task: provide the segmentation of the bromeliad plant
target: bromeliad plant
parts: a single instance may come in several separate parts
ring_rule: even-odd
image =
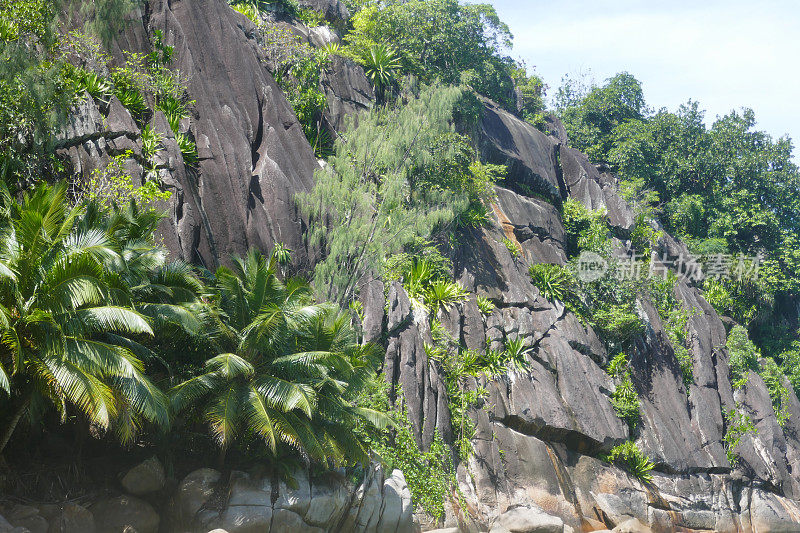
[[[221,267],[216,274],[221,311],[219,343],[220,353],[206,361],[203,373],[180,384],[171,393],[173,409],[177,412],[196,410],[209,427],[221,450],[220,461],[224,460],[225,452],[235,441],[255,437],[262,439],[276,457],[291,448],[309,459],[334,465],[367,460],[367,449],[354,432],[356,425],[366,423],[382,428],[390,422],[385,414],[359,406],[355,400],[376,372],[378,362],[374,346],[358,344],[349,316],[328,305],[315,303],[308,282],[293,278],[282,282],[277,273],[277,253],[267,259],[255,251],[235,260],[233,270]]]

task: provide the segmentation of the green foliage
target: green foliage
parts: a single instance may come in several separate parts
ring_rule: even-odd
[[[495,308],[495,305],[488,299],[484,297],[478,296],[477,299],[477,305],[482,315],[487,316],[491,315]]]
[[[610,361],[606,368],[607,373],[614,379],[616,385],[611,399],[611,403],[618,417],[626,422],[632,432],[639,423],[640,415],[640,404],[637,393],[633,384],[631,374],[628,356],[624,353],[620,352],[615,355]]]
[[[535,75],[528,76],[524,64],[518,68],[513,70],[512,74],[519,95],[517,105],[520,111],[521,118],[540,129],[545,125],[545,113],[546,107],[544,101],[546,86],[543,81],[539,76]]]
[[[501,52],[511,44],[511,35],[507,26],[500,21],[493,7],[488,4],[462,4],[457,0],[390,0],[383,2],[366,2],[352,17],[352,31],[345,36],[350,49],[359,53],[370,49],[373,45],[383,43],[389,38],[400,56],[401,74],[412,74],[427,83],[439,78],[443,84],[464,84],[510,108],[514,107],[514,87],[511,73],[515,66],[513,61]]]
[[[81,79],[82,87],[94,98],[104,103],[108,103],[109,99],[114,93],[114,87],[112,83],[93,72],[85,72]]]
[[[622,346],[627,345],[633,337],[644,332],[645,326],[643,322],[636,312],[631,310],[628,305],[612,305],[607,307],[598,309],[592,314],[592,320],[595,328],[600,331],[601,337],[617,345]]]
[[[612,135],[617,127],[624,126],[642,118],[646,110],[641,84],[634,77],[627,73],[621,73],[607,80],[603,87],[592,87],[586,95],[576,94],[567,100],[559,102],[558,109],[572,144],[586,153],[593,161],[606,161],[612,142]],[[572,90],[568,87],[561,90],[559,94],[569,94]]]
[[[372,84],[378,97],[382,98],[387,88],[392,87],[396,82],[396,73],[401,67],[400,61],[394,48],[384,43],[377,43],[369,46],[363,53],[361,60],[366,76]]]
[[[180,133],[175,134],[175,139],[181,152],[184,162],[188,166],[193,167],[197,165],[199,161],[195,142],[186,134]]]
[[[614,447],[607,455],[603,457],[606,461],[618,464],[622,466],[636,478],[645,483],[652,483],[652,472],[654,465],[649,459],[638,447],[634,441],[629,441]]]
[[[406,414],[397,414],[397,429],[393,436],[388,435],[373,444],[373,448],[390,470],[395,468],[402,471],[408,485],[415,508],[420,509],[435,520],[444,518],[446,498],[457,484],[449,449],[437,432],[428,451],[420,450],[414,438],[411,425]]]
[[[571,272],[566,268],[555,264],[539,263],[531,266],[529,270],[533,283],[537,287],[544,298],[551,301],[571,302],[575,301],[576,282]]]
[[[648,259],[652,251],[655,247],[659,238],[662,236],[662,233],[653,227],[650,222],[650,218],[647,213],[641,212],[635,217],[634,226],[631,235],[631,243],[634,250]]]
[[[563,203],[562,212],[562,219],[567,235],[567,253],[571,258],[583,251],[591,251],[605,256],[611,251],[610,234],[606,214],[603,210],[590,211],[580,201],[570,198]]]
[[[790,414],[788,410],[789,391],[784,384],[785,376],[782,370],[773,359],[769,358],[762,359],[760,374],[764,381],[770,396],[773,408],[777,421],[781,427],[785,427],[786,421],[790,418]]]
[[[718,119],[708,128],[702,110],[696,102],[689,102],[673,112],[663,109],[654,113],[645,106],[639,82],[627,74],[620,74],[599,87],[576,91],[569,85],[562,89],[559,111],[573,144],[586,151],[594,161],[604,161],[620,176],[625,187],[640,194],[650,193],[647,203],[662,210],[662,221],[667,231],[689,243],[691,250],[704,256],[707,268],[717,254],[762,255],[761,272],[742,281],[723,280],[709,291],[715,306],[719,311],[747,327],[755,343],[768,355],[777,357],[794,338],[792,328],[781,329],[775,325],[797,321],[796,302],[800,294],[800,220],[795,214],[800,211],[800,171],[792,158],[792,142],[786,137],[775,139],[757,128],[753,110],[734,111]]]
[[[95,203],[86,214],[78,207],[70,208],[66,199],[66,187],[62,184],[55,187],[41,185],[26,194],[17,202],[4,195],[3,233],[0,237],[0,329],[3,341],[0,351],[0,387],[11,399],[2,411],[12,408],[20,415],[33,406],[54,408],[64,418],[68,409],[74,409],[100,430],[112,429],[123,442],[130,442],[145,423],[165,430],[170,422],[165,398],[145,374],[136,341],[154,335],[152,323],[136,308],[137,292],[127,275],[138,254],[127,254],[123,233],[110,231],[97,217],[88,217],[99,210]],[[0,451],[6,444],[20,418],[12,415],[0,443]],[[139,250],[147,243],[139,242]]]
[[[316,49],[299,38],[290,27],[272,24],[261,27],[264,38],[263,47],[269,60],[268,65],[276,81],[291,104],[307,138],[316,152],[329,149],[322,141],[327,141],[321,136],[322,126],[322,112],[328,102],[320,84],[321,72],[330,59],[326,51]]]
[[[171,197],[171,191],[161,191],[154,182],[148,181],[139,186],[135,185],[133,179],[126,169],[126,163],[134,156],[130,150],[119,155],[112,157],[105,169],[95,169],[85,187],[87,198],[107,207],[114,205],[122,206],[128,204],[131,200],[146,208],[160,201],[168,201]]]
[[[613,378],[622,378],[628,371],[628,367],[629,363],[627,354],[620,352],[610,359],[605,371]]]
[[[178,412],[192,408],[208,424],[215,439],[223,450],[236,441],[246,442],[253,437],[263,440],[272,454],[293,450],[308,458],[330,464],[347,464],[355,461],[366,462],[368,450],[353,430],[365,422],[383,429],[390,422],[383,413],[357,405],[356,401],[375,374],[378,361],[377,352],[372,345],[359,346],[348,316],[327,305],[314,303],[310,287],[300,279],[279,280],[277,273],[277,257],[273,254],[269,260],[252,251],[245,258],[234,258],[234,269],[220,268],[216,274],[221,310],[227,318],[218,341],[220,353],[206,361],[204,371],[175,387],[171,393],[173,408]]]
[[[310,219],[309,243],[325,248],[325,259],[315,266],[314,283],[319,293],[334,301],[349,302],[356,283],[365,272],[378,269],[385,259],[420,240],[430,239],[450,231],[454,220],[481,197],[472,197],[463,191],[479,190],[483,187],[473,183],[474,176],[469,167],[471,159],[465,158],[461,143],[443,142],[443,138],[451,140],[453,112],[465,93],[459,88],[434,86],[421,88],[418,96],[411,96],[405,106],[379,109],[360,115],[357,126],[350,125],[336,146],[329,169],[318,171],[314,191],[299,196],[299,203]]]
[[[724,413],[723,412],[727,428],[723,437],[723,441],[729,463],[734,467],[738,464],[739,460],[736,450],[740,443],[741,437],[749,433],[755,435],[757,430],[749,416],[736,409],[732,409]]]
[[[758,359],[760,354],[757,348],[749,338],[746,330],[741,326],[738,325],[733,327],[728,335],[726,346],[728,350],[731,379],[734,389],[738,389],[746,385],[748,372],[752,371],[757,373],[759,369]]]
[[[418,257],[414,256],[408,261],[400,265],[400,277],[406,290],[415,307],[426,309],[430,314],[430,318],[434,319],[440,310],[449,310],[453,304],[464,301],[468,294],[460,284],[452,280],[447,273],[441,270],[440,265],[425,257]]]
[[[515,239],[511,239],[507,237],[503,237],[502,241],[513,258],[518,258],[522,253],[522,249],[520,244]]]
[[[684,384],[688,393],[691,383],[694,382],[692,354],[687,345],[687,324],[690,317],[698,313],[697,309],[690,312],[687,310],[677,306],[669,310],[665,320],[662,318],[665,331],[673,349],[681,369]]]
[[[800,395],[800,340],[798,340],[793,342],[791,346],[780,354],[779,360],[783,362],[782,369],[792,386],[796,394]]]

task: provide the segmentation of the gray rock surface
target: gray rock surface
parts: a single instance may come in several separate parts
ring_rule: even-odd
[[[485,100],[479,126],[478,139],[481,156],[490,163],[508,165],[508,182],[514,184],[515,188],[526,187],[532,192],[560,201],[562,193],[556,172],[556,154],[557,142],[532,126],[504,110],[491,101]]]
[[[308,258],[301,238],[303,223],[293,199],[294,193],[309,189],[318,166],[313,153],[290,106],[262,62],[265,58],[256,40],[252,25],[221,0],[200,0],[191,3],[150,0],[147,11],[148,30],[162,30],[166,43],[176,48],[173,66],[186,78],[190,97],[196,102],[192,109],[190,134],[196,140],[200,162],[196,169],[186,168],[168,127],[156,116],[157,131],[165,135],[162,180],[173,193],[169,207],[169,216],[161,228],[165,244],[178,256],[212,268],[231,254],[242,254],[251,246],[268,252],[275,242],[282,242],[292,249],[298,265],[308,265]],[[112,99],[108,116],[104,122],[98,109],[90,102],[80,109],[61,142],[75,169],[83,178],[88,178],[94,168],[102,168],[113,154],[129,148],[138,156],[141,152],[138,130],[127,112]],[[150,52],[143,19],[134,16],[127,28],[115,41],[115,60],[122,61],[122,50],[146,53]],[[141,170],[133,179],[141,179]]]
[[[55,510],[51,515],[47,517],[49,524],[48,533],[96,533],[96,528],[93,514],[87,509],[80,505],[72,503],[67,503]]]
[[[332,472],[312,479],[306,470],[293,471],[293,483],[288,483],[236,471],[231,472],[229,481],[224,480],[218,471],[203,469],[188,474],[180,484],[175,497],[175,508],[180,511],[171,524],[171,530],[203,533],[218,527],[230,533],[280,533],[294,531],[317,533],[340,531],[367,531],[375,533],[402,533],[414,531],[413,510],[409,489],[401,472],[396,470],[387,476],[379,466],[372,467],[361,484],[354,486],[340,474]]]
[[[144,461],[138,465],[130,469],[121,480],[121,483],[126,492],[136,496],[140,496],[146,494],[159,491],[163,488],[166,480],[163,466],[155,456]]]
[[[509,509],[495,519],[488,533],[562,533],[564,530],[564,524],[562,520],[546,513],[541,509],[535,506],[515,506]]]
[[[332,55],[330,62],[322,72],[321,83],[327,99],[327,108],[324,113],[324,119],[333,139],[337,138],[335,133],[343,131],[347,118],[357,121],[358,114],[373,107],[375,100],[374,91],[365,74],[363,68],[351,59],[336,55]]]
[[[139,533],[157,533],[159,528],[160,516],[149,503],[131,496],[121,496],[104,499],[93,504],[90,509],[93,515],[97,530],[106,533],[130,533],[130,528]]]

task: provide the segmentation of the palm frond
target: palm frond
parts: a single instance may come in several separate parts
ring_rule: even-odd
[[[316,395],[313,389],[306,384],[291,382],[275,376],[261,376],[256,381],[254,385],[257,391],[271,404],[279,407],[285,412],[297,409],[301,410],[306,416],[311,417],[316,400]]]
[[[205,365],[207,368],[223,377],[229,379],[240,377],[249,377],[255,374],[255,368],[247,361],[243,358],[235,354],[229,353],[224,353],[216,356],[206,361]]]
[[[125,307],[113,306],[98,306],[81,309],[75,312],[75,317],[85,325],[86,331],[95,333],[100,332],[111,332],[129,334],[143,334],[153,336],[153,330],[142,315]]]

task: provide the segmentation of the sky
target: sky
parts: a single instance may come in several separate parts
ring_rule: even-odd
[[[549,94],[554,95],[564,74],[577,75],[588,73],[598,83],[621,71],[628,71],[642,82],[646,101],[652,108],[666,107],[672,111],[690,99],[699,102],[708,123],[733,109],[752,108],[758,122],[757,127],[777,137],[787,134],[794,140],[796,160],[800,152],[800,53],[800,0],[673,0],[662,2],[647,0],[481,0],[493,4],[514,35],[513,57],[523,60],[539,74],[550,87]]]

